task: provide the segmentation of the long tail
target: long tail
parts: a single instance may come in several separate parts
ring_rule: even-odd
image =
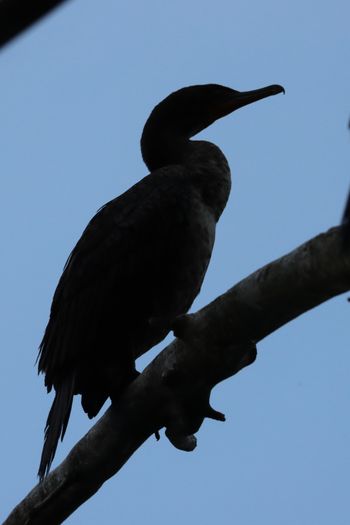
[[[44,444],[42,452],[38,474],[40,481],[48,474],[56,451],[59,439],[63,440],[69,419],[71,411],[74,392],[74,388],[75,380],[74,375],[69,375],[56,389],[55,397],[48,416],[45,428],[45,433]]]

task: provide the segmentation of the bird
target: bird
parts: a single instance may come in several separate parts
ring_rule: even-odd
[[[217,84],[202,84],[182,88],[170,94],[154,108],[145,124],[141,138],[141,154],[150,173],[124,193],[102,206],[88,224],[68,258],[53,297],[49,320],[38,351],[38,373],[44,373],[47,392],[54,390],[55,396],[46,422],[43,448],[38,473],[41,482],[48,474],[60,439],[64,437],[70,415],[74,395],[80,394],[82,407],[89,418],[96,416],[107,399],[116,404],[129,384],[138,376],[134,360],[165,338],[178,318],[188,311],[199,292],[210,260],[215,238],[215,228],[228,200],[231,186],[230,168],[222,151],[212,142],[191,139],[217,120],[244,106],[264,98],[284,92],[284,88],[277,84],[250,91],[239,91]]]

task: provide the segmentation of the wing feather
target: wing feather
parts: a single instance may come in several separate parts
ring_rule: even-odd
[[[150,316],[157,314],[170,299],[165,294],[164,286],[172,287],[182,251],[186,251],[186,230],[197,197],[193,193],[193,185],[186,190],[186,170],[178,166],[161,169],[145,178],[126,192],[102,207],[89,223],[68,259],[54,295],[49,322],[40,348],[39,371],[46,373],[46,384],[49,390],[60,381],[68,368],[80,366],[82,358],[88,362],[91,356],[103,351],[108,355],[115,353],[117,359],[132,359],[141,352],[136,335],[139,326],[141,335]],[[186,301],[191,303],[198,292],[198,285],[194,282],[194,297]],[[164,337],[163,330],[157,339]],[[177,193],[176,188],[181,188],[181,194]]]

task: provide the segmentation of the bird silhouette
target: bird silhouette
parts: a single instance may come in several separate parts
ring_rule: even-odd
[[[230,170],[225,156],[217,146],[207,141],[190,139],[217,120],[248,104],[285,91],[280,85],[274,85],[251,91],[241,92],[216,84],[188,86],[171,94],[155,107],[145,125],[141,140],[142,156],[151,173],[123,194],[104,205],[90,221],[68,259],[53,298],[50,317],[39,351],[38,371],[45,374],[45,384],[48,391],[55,390],[55,397],[47,419],[44,444],[38,475],[41,480],[48,473],[59,441],[65,434],[75,393],[81,395],[82,407],[90,418],[97,414],[108,397],[115,403],[125,388],[137,375],[135,360],[164,338],[168,333],[177,317],[186,313],[200,290],[212,253],[216,226],[228,199],[231,185]]]

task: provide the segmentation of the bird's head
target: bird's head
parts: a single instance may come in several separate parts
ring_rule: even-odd
[[[187,140],[206,128],[217,120],[244,106],[264,98],[284,92],[284,88],[279,85],[272,85],[255,90],[242,92],[217,84],[207,84],[186,87],[172,93],[156,106],[150,115],[144,128],[141,143],[144,159],[148,165],[146,151],[149,147],[151,139],[157,142],[183,140]]]
[[[158,122],[162,124],[163,130],[168,129],[187,138],[191,138],[217,120],[244,106],[264,98],[284,92],[284,88],[279,85],[273,85],[251,91],[246,91],[242,92],[217,84],[206,84],[186,87],[179,90],[171,94],[156,106],[149,117],[148,121]]]

